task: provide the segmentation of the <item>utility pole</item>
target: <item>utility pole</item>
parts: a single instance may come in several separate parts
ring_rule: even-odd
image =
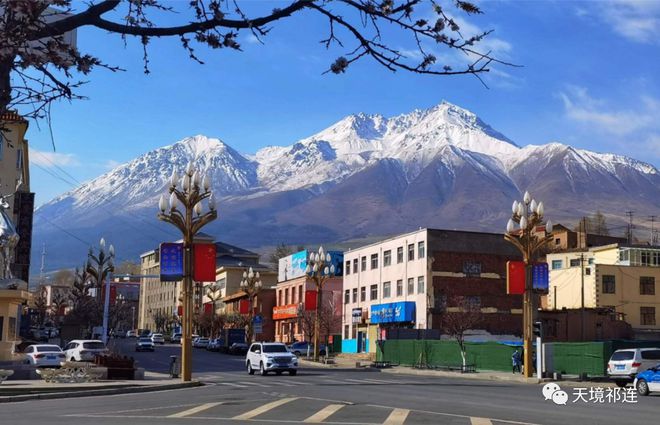
[[[634,211],[626,211],[625,214],[629,217],[628,234],[628,244],[632,244],[633,242],[633,230],[634,226],[633,225],[633,221]]]
[[[580,254],[581,274],[581,340],[584,341],[585,333],[585,306],[584,285],[584,275],[585,271],[584,266],[584,254],[582,253]]]
[[[44,280],[44,275],[45,261],[46,251],[45,247],[45,243],[43,243],[42,254],[41,260],[40,275],[40,282],[43,286]]]
[[[658,237],[654,224],[657,217],[656,215],[650,215],[649,218],[651,222],[651,245],[653,246],[657,245],[658,241]]]

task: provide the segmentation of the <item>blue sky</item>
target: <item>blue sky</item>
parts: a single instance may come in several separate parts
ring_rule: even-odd
[[[191,61],[175,39],[152,40],[149,50],[151,75],[144,75],[141,46],[130,38],[126,47],[121,39],[87,27],[78,31],[78,47],[128,71],[113,73],[99,68],[86,78],[90,82],[79,92],[90,99],[53,105],[53,134],[57,150],[53,152],[47,123],[32,123],[28,135],[32,149],[32,187],[40,204],[143,153],[197,133],[219,138],[241,152],[252,153],[266,145],[286,145],[319,131],[353,112],[379,113],[388,116],[433,106],[444,99],[477,113],[487,123],[521,145],[558,141],[582,148],[624,154],[660,166],[660,1],[578,1],[479,1],[485,15],[469,17],[456,13],[463,30],[495,29],[485,44],[499,57],[524,66],[520,68],[497,66],[485,78],[489,90],[472,76],[440,77],[393,73],[366,59],[351,66],[345,75],[322,74],[342,50],[327,51],[318,41],[327,36],[327,23],[309,13],[277,24],[261,45],[247,32],[239,36],[244,52],[196,48],[205,65]],[[400,33],[386,31],[391,46],[404,50],[412,48],[409,40]],[[250,2],[249,11],[269,11],[276,2]],[[438,56],[452,62],[457,58],[439,50]]]

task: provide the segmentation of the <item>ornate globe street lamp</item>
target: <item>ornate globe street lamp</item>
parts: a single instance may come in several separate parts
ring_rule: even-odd
[[[99,252],[98,256],[94,255],[91,246],[88,253],[87,272],[96,280],[96,292],[95,297],[98,303],[101,301],[102,288],[105,281],[105,290],[103,304],[104,308],[103,313],[103,329],[102,342],[107,343],[109,313],[110,295],[110,276],[114,269],[115,250],[112,244],[106,253],[106,243],[104,238],[101,238],[99,245]]]
[[[202,177],[201,173],[195,170],[191,161],[180,179],[175,169],[170,177],[169,198],[162,194],[158,203],[160,211],[158,218],[171,224],[178,228],[183,236],[184,263],[182,295],[183,304],[182,351],[181,375],[183,381],[190,381],[192,372],[192,326],[193,306],[192,247],[194,237],[202,227],[217,218],[217,213],[213,194],[210,190],[210,180],[208,176]],[[202,202],[207,198],[208,211],[204,213]]]
[[[248,271],[244,271],[242,280],[240,284],[241,289],[247,294],[249,302],[248,321],[246,339],[249,344],[253,342],[254,334],[253,330],[254,308],[254,299],[262,287],[262,283],[260,279],[260,275],[258,271],[255,273],[251,266]]]
[[[335,275],[335,268],[332,262],[330,253],[325,253],[323,247],[320,247],[318,253],[311,252],[307,261],[306,274],[313,279],[317,289],[316,300],[316,311],[314,325],[314,360],[318,362],[319,356],[320,316],[321,311],[322,295],[323,287],[327,280]]]
[[[533,374],[532,351],[532,343],[534,318],[532,276],[532,268],[540,250],[552,240],[552,224],[549,219],[544,225],[544,208],[543,203],[532,199],[529,193],[525,192],[522,202],[514,201],[512,207],[512,216],[508,221],[504,238],[511,243],[521,252],[525,266],[525,285],[523,301],[523,326],[524,372],[525,376],[530,378]],[[544,233],[539,234],[537,227],[543,227]]]

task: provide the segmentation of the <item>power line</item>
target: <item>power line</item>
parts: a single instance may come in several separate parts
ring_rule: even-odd
[[[72,233],[53,222],[49,219],[44,216],[40,217],[45,220],[55,227],[80,242],[84,244],[86,248],[92,245],[92,244],[87,241],[84,240]]]

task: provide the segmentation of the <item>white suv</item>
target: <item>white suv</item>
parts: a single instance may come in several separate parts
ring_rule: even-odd
[[[277,375],[281,375],[283,371],[288,371],[291,376],[296,375],[298,366],[298,360],[296,356],[290,352],[284,344],[280,343],[266,343],[260,342],[251,344],[246,356],[246,368],[249,374],[253,375],[257,368],[261,375],[266,375],[269,371],[274,371]]]
[[[95,356],[98,354],[108,354],[109,350],[105,346],[101,340],[73,340],[66,345],[64,353],[67,361],[93,361]]]
[[[608,376],[620,387],[625,387],[628,383],[633,382],[636,375],[656,365],[660,359],[660,348],[632,348],[618,350],[613,353],[608,363],[607,372]]]

